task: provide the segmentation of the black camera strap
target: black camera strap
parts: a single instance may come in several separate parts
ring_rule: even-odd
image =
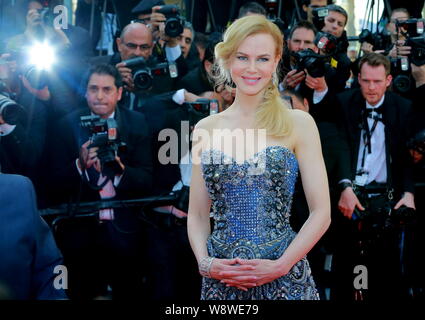
[[[103,182],[99,185],[98,186],[98,182],[100,175],[93,167],[92,167],[88,169],[86,168],[82,176],[83,180],[93,189],[97,191],[102,190],[111,178],[108,176],[104,175],[105,178]],[[85,173],[87,173],[88,177],[87,179],[87,177]]]

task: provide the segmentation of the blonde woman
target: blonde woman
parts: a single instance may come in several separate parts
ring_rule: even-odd
[[[281,99],[278,92],[276,70],[282,54],[283,36],[277,27],[262,16],[249,16],[237,20],[226,30],[223,41],[216,45],[215,53],[219,68],[219,82],[233,85],[236,89],[235,101],[229,108],[218,114],[207,117],[197,124],[193,137],[193,168],[188,219],[188,235],[203,278],[201,299],[273,299],[319,299],[306,255],[326,231],[330,223],[330,206],[327,179],[318,133],[313,119],[303,111],[289,109]],[[309,218],[297,235],[291,228],[289,220],[293,190],[299,168],[310,211]],[[211,233],[210,213],[214,220],[214,227]],[[255,145],[263,145],[256,151]],[[239,139],[242,132],[244,140]]]

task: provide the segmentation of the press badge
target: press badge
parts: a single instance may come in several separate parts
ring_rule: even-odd
[[[360,175],[356,175],[355,182],[356,185],[361,186],[365,186],[367,183],[368,177],[368,173],[366,172],[364,172]]]
[[[178,72],[177,67],[175,62],[169,62],[169,73],[171,78],[176,78],[178,76]]]

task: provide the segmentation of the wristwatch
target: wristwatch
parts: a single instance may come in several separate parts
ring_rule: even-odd
[[[338,184],[340,185],[338,185],[341,193],[343,191],[348,187],[351,187],[352,189],[353,185],[351,181],[344,181],[340,183]]]

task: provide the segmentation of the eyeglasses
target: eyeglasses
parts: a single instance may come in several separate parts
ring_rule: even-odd
[[[395,24],[398,22],[400,23],[405,21],[409,19],[407,18],[399,18],[395,19],[392,19],[389,21]]]
[[[131,24],[135,23],[139,23],[147,25],[150,21],[150,18],[147,18],[141,19],[138,18],[130,21]]]
[[[151,49],[152,47],[152,45],[144,44],[139,45],[129,42],[130,43],[125,43],[125,46],[130,49],[132,50],[136,50],[139,47],[141,51],[147,51]]]

